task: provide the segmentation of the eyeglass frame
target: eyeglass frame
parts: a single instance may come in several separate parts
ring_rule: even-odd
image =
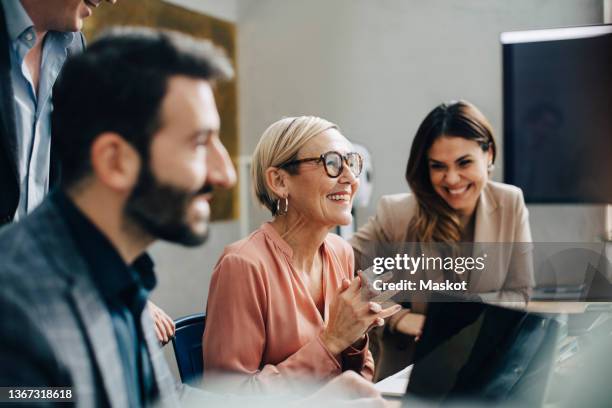
[[[344,155],[339,152],[335,151],[329,151],[322,154],[316,158],[310,158],[298,159],[287,162],[279,166],[279,168],[284,168],[289,166],[296,165],[307,162],[323,162],[323,166],[328,177],[333,178],[337,178],[341,176],[343,172],[345,165],[347,168],[355,178],[358,178],[363,171],[363,167],[364,161],[362,155],[357,152],[350,152]],[[338,155],[341,159],[342,167],[339,174],[335,176],[330,175],[326,165],[324,164],[325,160],[325,156],[332,153]],[[359,174],[354,174],[351,170],[348,164],[348,154],[356,154],[360,161],[360,169]]]

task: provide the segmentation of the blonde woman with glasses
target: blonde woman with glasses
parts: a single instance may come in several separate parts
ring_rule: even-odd
[[[354,276],[354,261],[352,247],[339,237],[328,232],[332,227],[350,224],[352,201],[359,184],[358,177],[362,169],[362,158],[334,124],[317,117],[303,116],[279,120],[265,131],[255,150],[252,161],[252,180],[257,198],[271,213],[273,218],[247,237],[226,247],[213,273],[208,300],[206,329],[203,340],[205,372],[208,378],[212,372],[241,374],[242,389],[261,392],[294,385],[301,380],[325,381],[347,370],[353,370],[370,380],[373,374],[373,361],[368,348],[368,329],[384,323],[384,319],[399,310],[398,305],[384,310],[379,304],[366,301],[360,295],[361,279]]]

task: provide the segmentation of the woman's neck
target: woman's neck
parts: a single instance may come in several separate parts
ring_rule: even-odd
[[[287,243],[291,248],[293,252],[292,261],[295,267],[303,271],[310,271],[318,257],[319,250],[329,230],[327,227],[319,226],[314,226],[303,217],[292,217],[287,215],[283,216],[277,216],[271,223],[272,226]]]
[[[471,242],[474,240],[475,218],[475,210],[470,214],[459,214],[459,218],[461,234],[461,242]]]

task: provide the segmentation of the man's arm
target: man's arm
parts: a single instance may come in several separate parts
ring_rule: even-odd
[[[0,368],[0,386],[46,387],[55,386],[71,386],[71,380],[67,371],[63,370],[55,358],[55,354],[40,327],[27,313],[27,306],[23,302],[11,295],[5,290],[0,295]]]

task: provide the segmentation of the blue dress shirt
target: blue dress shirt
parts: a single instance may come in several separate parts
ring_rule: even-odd
[[[46,35],[43,44],[38,90],[35,89],[30,73],[25,63],[25,57],[36,42],[36,35],[32,21],[19,0],[0,0],[4,9],[10,43],[11,80],[13,88],[15,108],[15,118],[17,137],[17,154],[20,191],[19,201],[15,216],[15,222],[25,216],[41,203],[49,188],[50,154],[51,141],[50,116],[52,109],[51,97],[53,85],[67,57],[67,49],[76,38],[75,33],[69,33],[49,31]]]

